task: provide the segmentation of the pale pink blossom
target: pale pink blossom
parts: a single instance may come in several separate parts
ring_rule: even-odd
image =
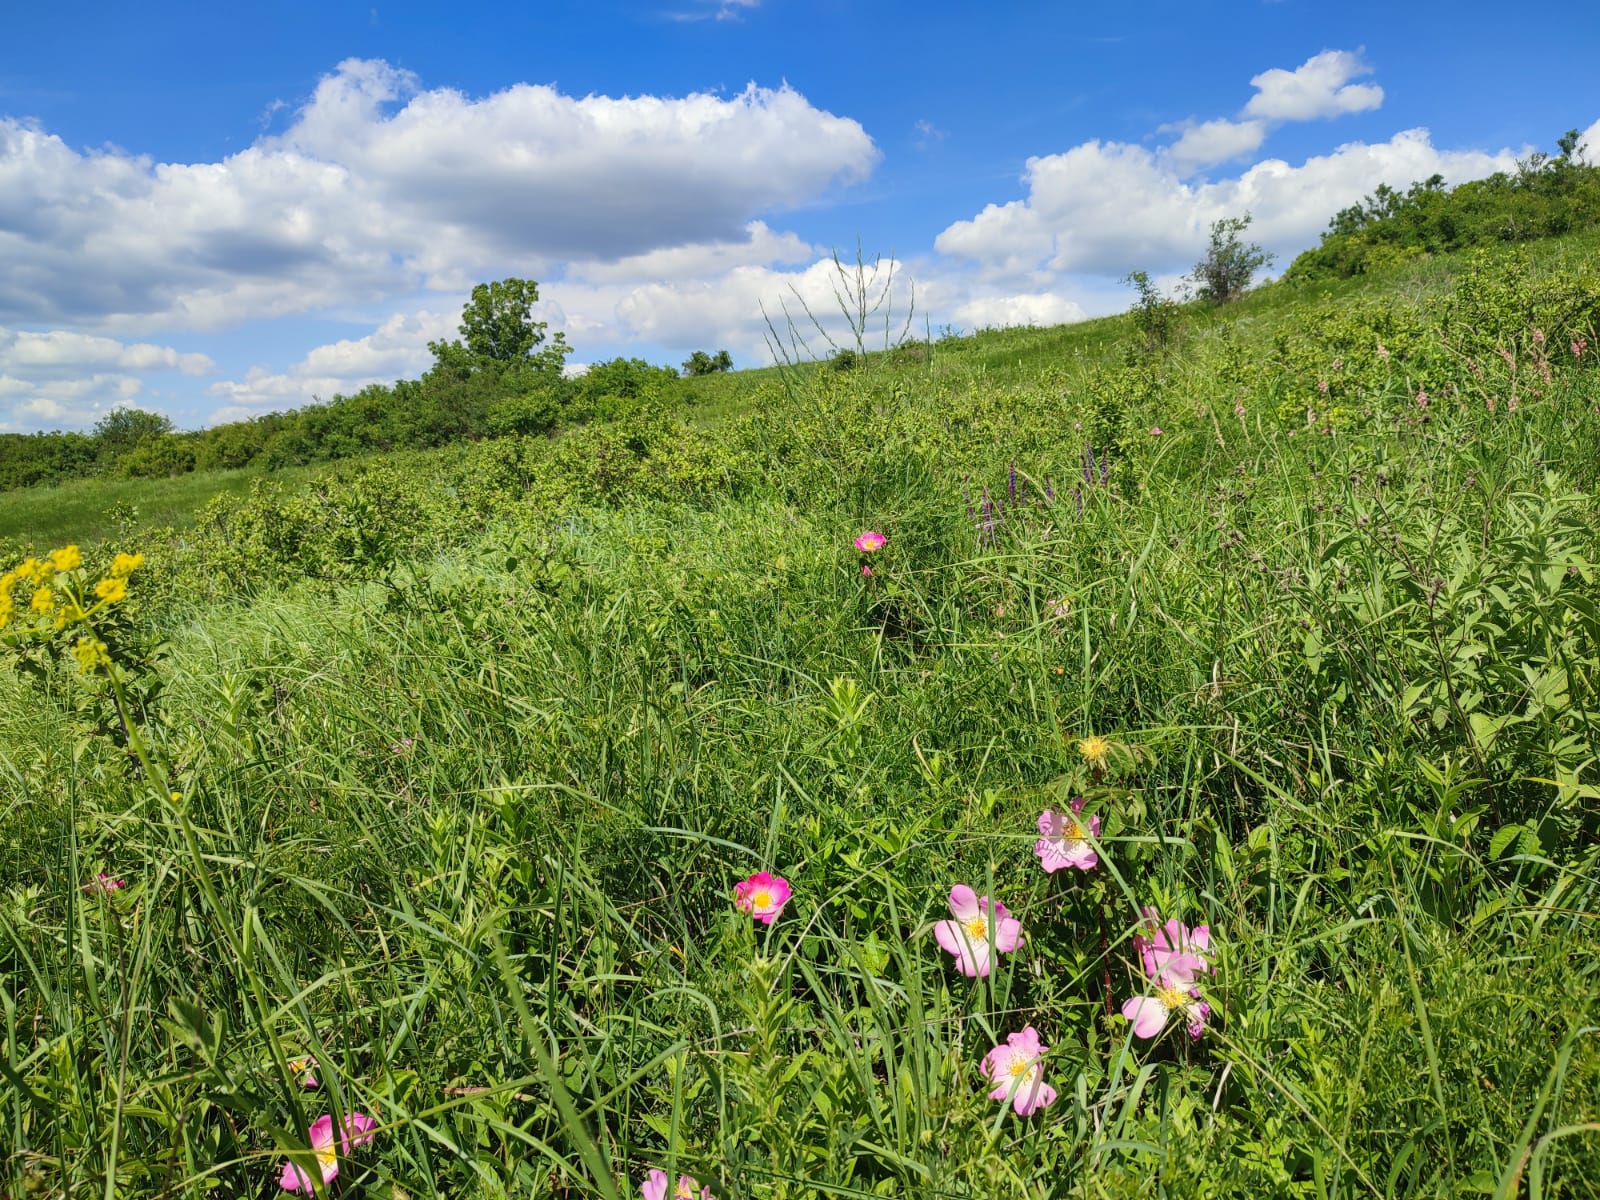
[[[1189,928],[1174,918],[1162,924],[1156,909],[1148,906],[1141,911],[1141,925],[1133,940],[1145,975],[1152,980],[1168,977],[1180,980],[1185,983],[1192,982],[1196,976],[1213,970],[1209,940],[1209,927],[1205,925]]]
[[[968,977],[986,977],[990,972],[994,953],[1012,952],[1023,943],[1020,922],[1011,917],[1003,903],[979,896],[967,885],[957,885],[950,891],[949,906],[954,920],[941,920],[933,926],[938,945],[954,957],[961,972]]]
[[[1174,1015],[1183,1021],[1192,1039],[1200,1038],[1212,1011],[1200,992],[1196,978],[1212,971],[1208,925],[1190,928],[1173,918],[1162,924],[1156,909],[1147,907],[1141,913],[1141,927],[1133,939],[1143,970],[1151,984],[1150,994],[1129,999],[1122,1007],[1122,1015],[1132,1023],[1135,1036],[1150,1038],[1160,1034]]]
[[[735,904],[737,909],[752,916],[756,920],[769,925],[780,915],[783,907],[792,895],[792,890],[787,880],[763,871],[754,874],[737,884],[735,888]]]
[[[870,553],[882,548],[887,542],[886,536],[881,533],[869,530],[862,533],[855,539],[854,544],[859,551]]]
[[[86,886],[86,890],[97,891],[108,893],[125,888],[126,884],[124,880],[109,875],[103,872],[97,875],[96,879]]]
[[[989,1094],[990,1100],[1010,1101],[1018,1115],[1025,1117],[1052,1104],[1057,1098],[1057,1090],[1042,1082],[1042,1060],[1045,1048],[1040,1042],[1038,1032],[1030,1025],[1020,1032],[1008,1035],[1006,1042],[998,1044],[983,1058],[982,1069],[995,1088]]]
[[[309,1128],[311,1144],[324,1186],[339,1175],[339,1157],[349,1155],[354,1148],[370,1143],[377,1123],[373,1117],[357,1112],[345,1115],[336,1149],[332,1115],[323,1113]],[[315,1187],[307,1172],[290,1160],[282,1168],[279,1184],[281,1190],[315,1195]]]
[[[861,575],[864,577],[870,577],[873,573],[870,565],[864,564],[861,567]]]
[[[1121,1014],[1132,1023],[1134,1034],[1141,1038],[1153,1038],[1162,1032],[1174,1015],[1183,1021],[1191,1038],[1197,1040],[1201,1037],[1211,1014],[1210,1007],[1193,983],[1164,982],[1157,980],[1151,995],[1131,998],[1122,1005]]]
[[[668,1189],[669,1178],[662,1169],[651,1169],[641,1187],[643,1200],[711,1200],[711,1193],[709,1187],[701,1187],[695,1179],[686,1175],[680,1175],[677,1185],[669,1194]]]
[[[1150,430],[1150,435],[1156,437],[1162,436],[1164,432],[1162,428],[1158,426],[1153,426]]]
[[[1099,839],[1102,819],[1096,814],[1089,817],[1086,824],[1078,818],[1086,801],[1079,796],[1069,803],[1070,813],[1057,813],[1047,808],[1037,821],[1041,835],[1034,848],[1044,870],[1049,873],[1069,867],[1087,871],[1096,867],[1098,860],[1091,839]]]

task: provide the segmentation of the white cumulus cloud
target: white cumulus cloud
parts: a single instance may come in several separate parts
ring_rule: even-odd
[[[428,343],[457,337],[460,314],[425,311],[392,314],[370,334],[317,346],[284,372],[261,366],[250,369],[243,380],[226,380],[213,384],[207,391],[221,404],[209,415],[208,424],[237,420],[266,411],[292,409],[318,400],[329,401],[337,394],[350,395],[373,383],[390,384],[399,378],[416,377],[433,363]]]
[[[1350,83],[1350,79],[1372,73],[1357,51],[1324,50],[1292,71],[1275,67],[1253,77],[1250,82],[1258,90],[1245,107],[1245,116],[1280,121],[1304,121],[1375,109],[1381,105],[1384,93],[1378,85]]]
[[[80,152],[32,122],[0,119],[0,320],[95,327],[102,331],[218,328],[243,321],[394,298],[424,287],[457,292],[489,271],[545,275],[552,264],[579,258],[601,264],[690,246],[748,252],[760,216],[790,209],[871,174],[880,152],[858,122],[819,110],[791,87],[749,87],[733,95],[571,97],[545,85],[520,84],[478,99],[450,89],[423,89],[415,77],[384,62],[351,59],[323,78],[285,130],[218,162],[164,163],[117,150]]]
[[[1251,239],[1282,255],[1313,245],[1332,213],[1361,199],[1382,182],[1401,188],[1438,172],[1449,185],[1516,167],[1514,151],[1443,150],[1433,146],[1426,130],[1412,129],[1379,143],[1350,143],[1295,165],[1277,158],[1260,161],[1232,177],[1192,183],[1162,154],[1134,144],[1092,141],[1058,154],[1029,159],[1024,177],[1026,198],[989,206],[972,218],[951,224],[935,240],[939,252],[971,262],[993,280],[1046,271],[1119,276],[1133,269],[1168,270],[1195,262],[1215,219],[1252,213]]]
[[[1198,123],[1190,122],[1178,127],[1163,127],[1163,132],[1182,130],[1178,141],[1169,146],[1166,152],[1180,168],[1208,166],[1229,161],[1252,153],[1260,147],[1266,136],[1266,122],[1259,120],[1234,121],[1223,118]]]

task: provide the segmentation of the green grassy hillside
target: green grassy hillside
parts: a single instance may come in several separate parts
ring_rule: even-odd
[[[826,366],[695,381],[678,399],[564,433],[367,460],[215,494],[164,530],[129,525],[113,542],[14,525],[0,702],[0,1189],[16,1195],[271,1196],[299,1170],[352,1197],[638,1196],[654,1170],[721,1197],[1587,1197],[1600,1166],[1600,802],[1594,755],[1600,699],[1600,292],[1592,238],[1332,284],[1265,287],[1222,313],[1188,310],[1168,345],[1150,345],[1129,315],[1055,330],[1001,330]],[[324,1113],[351,1136],[317,1141]]]

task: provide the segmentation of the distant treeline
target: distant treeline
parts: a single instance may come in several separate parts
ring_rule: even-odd
[[[196,432],[178,432],[167,417],[133,408],[113,409],[88,433],[0,434],[0,491],[90,476],[167,477],[192,471],[260,467],[270,470],[399,449],[435,447],[456,441],[548,432],[560,426],[621,417],[652,400],[662,399],[679,378],[678,370],[624,357],[595,365],[573,378],[562,370],[570,350],[559,333],[546,343],[544,323],[529,318],[538,291],[532,281],[510,279],[476,287],[463,313],[462,340],[430,343],[436,363],[419,379],[367,387],[356,393],[288,412],[277,412]],[[725,350],[714,357],[699,350],[684,367],[693,375],[728,369],[732,363]]]
[[[1416,183],[1403,192],[1382,184],[1364,202],[1342,210],[1331,220],[1319,246],[1298,256],[1284,274],[1285,280],[1307,282],[1320,279],[1346,278],[1384,269],[1431,254],[1445,253],[1493,243],[1521,242],[1579,231],[1600,225],[1600,167],[1582,161],[1575,129],[1558,140],[1558,155],[1535,154],[1520,163],[1515,174],[1501,173],[1446,189],[1440,175]]]

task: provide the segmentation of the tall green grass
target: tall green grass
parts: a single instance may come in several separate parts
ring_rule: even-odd
[[[1246,326],[1193,327],[1176,351],[1122,367],[1120,354],[1028,362],[1028,334],[990,335],[991,360],[792,375],[760,417],[696,429],[692,461],[669,423],[574,438],[555,458],[438,457],[438,472],[377,469],[225,514],[242,573],[197,531],[152,546],[125,713],[150,762],[138,762],[104,687],[56,657],[0,677],[0,1177],[12,1194],[270,1195],[289,1156],[316,1176],[307,1138],[319,1114],[370,1113],[377,1136],[341,1161],[336,1191],[381,1196],[635,1196],[650,1168],[691,1175],[722,1197],[897,1196],[1584,1197],[1600,1165],[1595,718],[1600,671],[1594,490],[1600,378],[1585,362],[1558,361],[1548,388],[1488,411],[1471,373],[1418,335],[1399,368],[1349,350],[1364,317],[1307,317],[1282,352]],[[1211,1028],[1143,1043],[1117,1010],[1143,987],[1132,939],[1142,905],[1212,931]],[[1027,938],[984,979],[961,977],[931,935],[957,882],[1005,901]],[[1026,1024],[1040,1032],[1056,1103],[1027,1120],[988,1098],[983,1054]],[[1103,818],[1098,870],[1045,876],[1032,853],[1039,813],[1078,794]],[[796,894],[770,929],[733,910],[733,883],[762,868],[786,876]],[[1117,746],[1102,776],[1076,748],[1091,732]],[[850,540],[865,527],[890,538],[864,565]],[[317,1058],[315,1091],[290,1061]]]

